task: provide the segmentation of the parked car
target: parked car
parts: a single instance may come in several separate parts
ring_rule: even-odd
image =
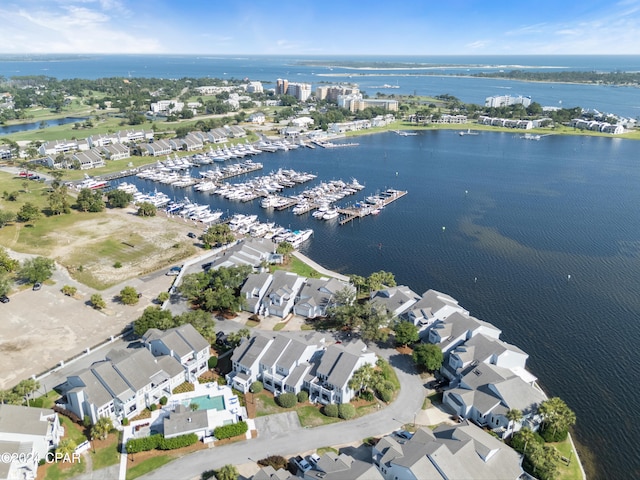
[[[397,436],[403,439],[408,440],[412,438],[413,434],[405,430],[400,430],[395,432],[396,436]]]
[[[178,266],[173,266],[175,267],[171,267],[167,272],[166,275],[171,276],[178,276],[181,271],[182,267]]]
[[[203,270],[207,271],[212,267],[213,263],[214,262],[208,262],[201,265],[201,266]]]
[[[8,296],[4,295],[3,294],[0,298],[0,302],[3,303],[8,303],[10,300]]]
[[[298,456],[295,457],[294,462],[299,469],[303,472],[305,472],[311,469],[312,468],[311,466],[305,459],[298,455]]]
[[[319,460],[320,460],[320,456],[316,453],[312,453],[314,454],[309,455],[309,461],[312,465],[316,466]]]
[[[42,288],[42,284],[39,282],[35,282],[32,288],[32,290],[37,291],[41,289]]]
[[[188,237],[193,239],[197,238],[197,235],[195,233],[191,232],[190,231],[187,235]]]

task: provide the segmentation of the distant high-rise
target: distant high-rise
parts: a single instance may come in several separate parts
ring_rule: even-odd
[[[276,94],[283,94],[290,95],[294,97],[300,101],[306,101],[311,95],[311,84],[303,83],[290,83],[285,79],[278,79],[276,83]]]

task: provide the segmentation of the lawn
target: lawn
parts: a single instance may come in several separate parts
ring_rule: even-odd
[[[53,463],[40,468],[38,471],[40,474],[40,470],[44,468],[44,480],[60,480],[69,479],[83,473],[86,467],[86,463],[82,460],[74,463]],[[41,478],[39,473],[38,478]]]
[[[148,473],[172,461],[174,458],[168,455],[160,455],[158,456],[151,457],[137,463],[136,463],[134,458],[133,462],[129,462],[130,467],[127,469],[126,480],[132,480]]]
[[[558,474],[557,479],[560,480],[582,480],[582,473],[580,469],[579,462],[572,448],[572,446],[568,439],[563,442],[555,443],[550,444],[557,449],[562,456],[570,460],[568,465],[562,461],[559,462]]]
[[[87,438],[84,433],[84,427],[77,424],[72,421],[67,417],[63,415],[59,415],[60,421],[65,430],[65,438],[70,438],[78,445],[82,443],[87,440]]]
[[[276,404],[273,395],[269,392],[264,391],[254,395],[254,401],[256,405],[256,417],[292,411],[296,411],[299,418],[300,424],[304,427],[313,427],[340,422],[341,419],[334,417],[328,417],[321,413],[321,407],[310,403],[298,404],[294,407],[289,409],[283,408]],[[356,410],[356,418],[373,412],[377,410],[377,402],[365,402],[359,400],[353,403]]]
[[[116,464],[120,461],[120,454],[118,451],[118,447],[120,435],[119,433],[112,433],[104,440],[93,440],[93,447],[91,454],[93,470],[97,470]]]
[[[286,264],[277,266],[278,267],[272,267],[272,271],[279,269],[286,270],[292,272],[304,277],[317,278],[321,276],[317,271],[308,265],[297,258],[292,256],[290,256]]]

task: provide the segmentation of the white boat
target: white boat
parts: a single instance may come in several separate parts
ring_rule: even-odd
[[[339,213],[337,209],[330,209],[326,211],[322,217],[322,219],[326,220],[330,220],[338,217],[339,215]]]
[[[466,132],[462,131],[459,132],[460,137],[461,136],[468,135],[478,135],[478,132],[472,132],[469,128]]]

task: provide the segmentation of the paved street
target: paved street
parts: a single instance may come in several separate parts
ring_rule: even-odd
[[[413,422],[415,414],[421,411],[425,390],[419,375],[416,374],[413,362],[408,356],[398,354],[395,349],[385,349],[379,351],[396,369],[401,385],[401,390],[395,402],[376,413],[352,420],[314,428],[296,430],[292,433],[288,430],[277,432],[272,430],[269,435],[258,435],[258,438],[225,446],[197,452],[174,461],[150,473],[142,478],[150,480],[162,480],[170,478],[181,479],[198,479],[203,471],[219,468],[226,464],[241,465],[273,454],[287,456],[316,449],[320,447],[358,442],[369,436],[378,436],[398,429],[404,424]]]

